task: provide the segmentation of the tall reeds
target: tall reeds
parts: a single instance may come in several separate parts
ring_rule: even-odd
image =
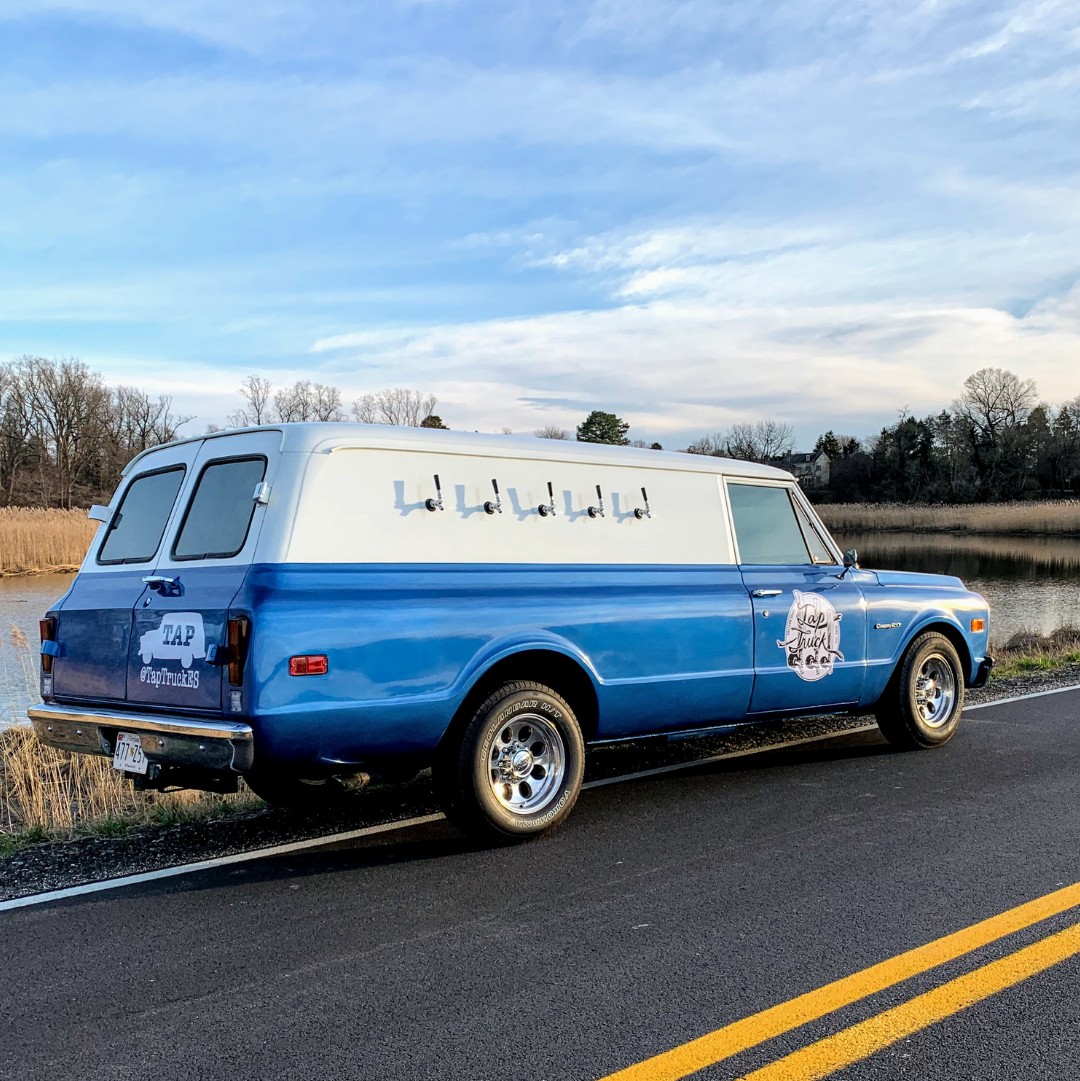
[[[821,504],[816,508],[827,526],[836,531],[900,530],[922,532],[962,532],[988,534],[1023,534],[1080,535],[1080,500],[963,505],[875,504]]]
[[[46,509],[9,507],[0,509],[0,574],[25,573],[73,569],[80,564],[99,524],[87,519],[85,510]]]

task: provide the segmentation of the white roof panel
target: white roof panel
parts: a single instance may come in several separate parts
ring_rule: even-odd
[[[725,458],[611,445],[435,429],[334,422],[270,424],[259,428],[228,430],[176,441],[180,443],[223,438],[245,431],[268,430],[282,432],[282,452],[287,453],[326,453],[349,448],[375,448],[526,459],[631,465],[642,468],[701,472],[760,479],[791,480],[791,473],[771,466]],[[139,455],[124,469],[125,474],[144,455]]]

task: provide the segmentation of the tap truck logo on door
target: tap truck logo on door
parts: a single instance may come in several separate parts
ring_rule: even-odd
[[[184,669],[190,668],[195,658],[204,658],[206,654],[204,629],[202,615],[194,612],[178,612],[164,615],[160,626],[141,635],[139,651],[144,665],[149,665],[154,660],[179,660]]]
[[[815,681],[832,674],[835,660],[845,660],[840,650],[840,622],[842,617],[827,598],[818,593],[804,593],[794,590],[794,600],[788,612],[784,641],[777,641],[777,647],[787,650],[787,663],[803,680]]]

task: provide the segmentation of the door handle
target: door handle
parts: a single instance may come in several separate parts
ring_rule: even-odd
[[[779,589],[757,589],[752,591],[752,597],[771,597],[780,595],[783,591]]]
[[[179,579],[164,576],[152,575],[143,578],[143,583],[152,591],[158,591],[161,596],[183,596],[183,588]]]

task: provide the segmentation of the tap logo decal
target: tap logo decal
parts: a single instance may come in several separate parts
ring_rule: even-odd
[[[787,651],[787,664],[805,681],[815,681],[832,674],[835,660],[845,660],[840,650],[840,623],[842,616],[825,596],[818,593],[804,593],[794,590],[794,600],[788,612],[784,641],[777,641],[777,646]]]
[[[178,612],[165,615],[158,627],[140,635],[139,651],[144,665],[149,665],[153,659],[179,660],[184,669],[190,668],[194,658],[205,658],[205,635],[202,614],[194,612]]]

